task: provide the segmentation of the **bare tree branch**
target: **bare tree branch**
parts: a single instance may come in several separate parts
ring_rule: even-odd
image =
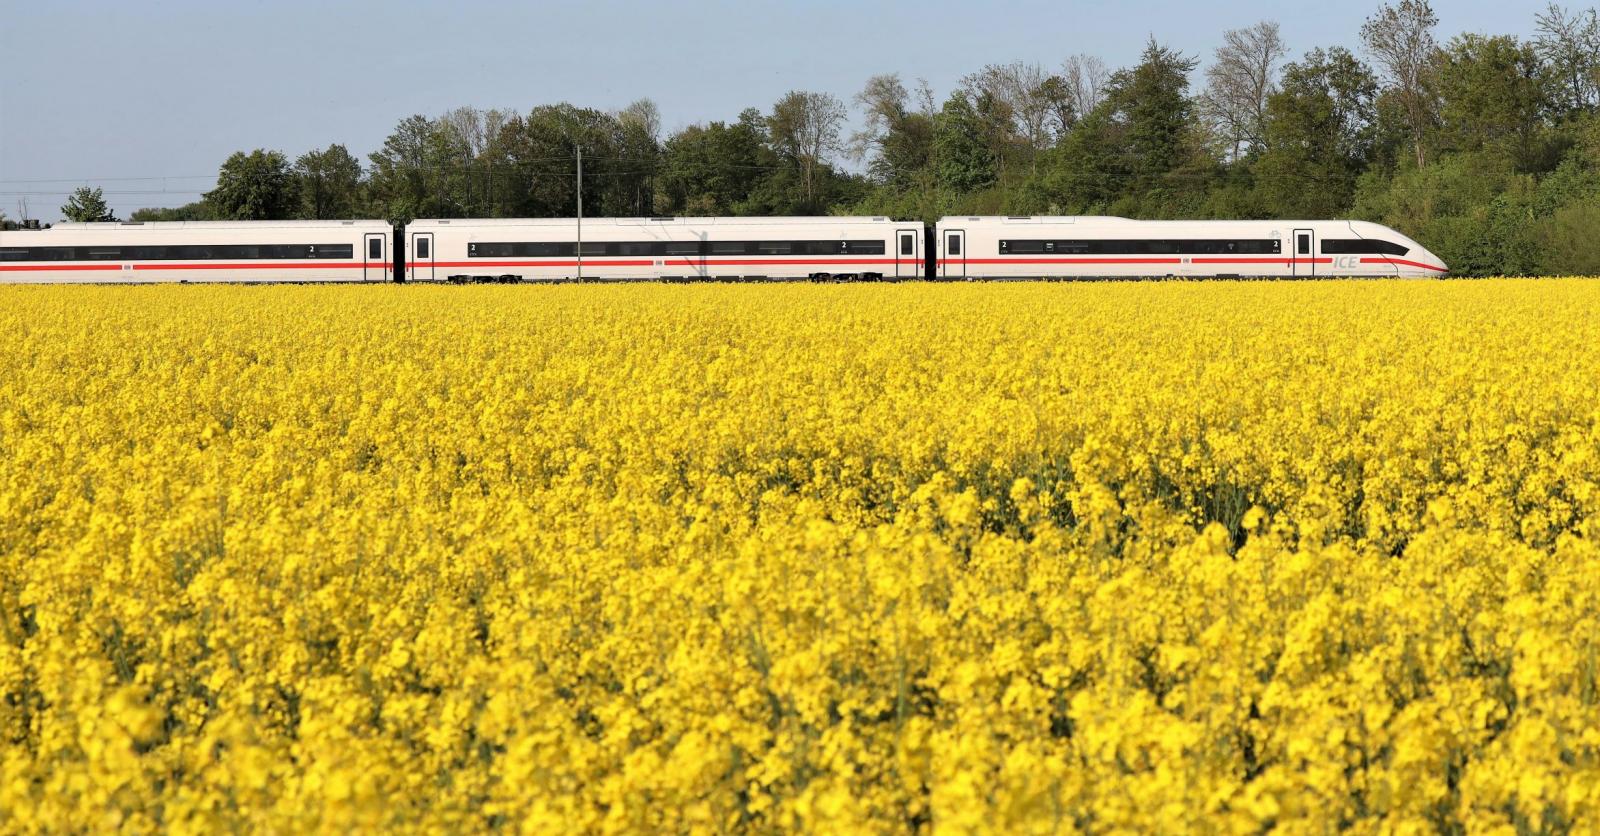
[[[1247,28],[1226,31],[1224,43],[1215,50],[1214,62],[1207,70],[1208,86],[1200,98],[1201,112],[1218,134],[1229,143],[1234,159],[1252,148],[1259,148],[1264,142],[1267,100],[1276,89],[1279,65],[1286,52],[1278,24],[1271,21],[1264,21]]]
[[[1400,0],[1396,5],[1385,5],[1362,26],[1361,34],[1367,50],[1377,61],[1390,87],[1395,93],[1404,111],[1413,142],[1416,162],[1420,168],[1426,164],[1424,136],[1434,117],[1434,102],[1425,82],[1425,74],[1438,49],[1432,30],[1439,21],[1427,0]]]

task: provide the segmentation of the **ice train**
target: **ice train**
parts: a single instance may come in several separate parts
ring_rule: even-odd
[[[47,230],[0,231],[0,283],[519,281],[605,280],[973,280],[977,279],[1427,277],[1447,275],[1445,263],[1415,241],[1383,225],[1358,221],[1144,221],[1095,216],[945,217],[933,225],[874,217],[463,219],[416,220],[399,228],[379,220],[63,223]]]

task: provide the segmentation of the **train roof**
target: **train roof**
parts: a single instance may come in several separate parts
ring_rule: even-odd
[[[880,225],[897,223],[891,219],[881,216],[720,217],[586,217],[581,220],[587,226],[644,226],[655,225],[710,226],[748,226],[782,224],[843,226],[858,225]],[[574,224],[577,218],[562,218],[439,219],[416,219],[407,227],[454,226],[494,227],[563,226]]]
[[[1117,216],[1001,216],[991,215],[987,216],[944,216],[939,221],[940,225],[966,224],[1035,225],[1094,223],[1111,226],[1126,225],[1133,227],[1148,227],[1156,225],[1214,225],[1269,224],[1280,226],[1291,226],[1324,223],[1348,223],[1346,219],[1166,219],[1140,220]]]
[[[116,229],[128,229],[154,231],[249,229],[256,230],[277,228],[294,229],[327,229],[347,227],[369,227],[389,229],[391,225],[384,220],[291,220],[257,221],[231,220],[227,221],[165,221],[65,222],[54,224],[49,230],[37,230],[45,233],[52,230],[75,231],[104,231]]]

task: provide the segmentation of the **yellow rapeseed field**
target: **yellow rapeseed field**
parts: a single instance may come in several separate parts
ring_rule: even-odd
[[[400,830],[1254,832],[1596,831],[1600,805],[1600,282],[1564,281],[782,286],[0,288],[0,830]]]

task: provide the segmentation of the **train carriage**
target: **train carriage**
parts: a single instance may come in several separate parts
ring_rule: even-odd
[[[383,220],[289,221],[62,223],[45,230],[0,231],[0,281],[28,283],[253,282],[381,282],[394,280],[393,228]]]
[[[1116,217],[1032,217],[945,217],[937,223],[935,276],[941,279],[1203,277],[1425,277],[1446,275],[1447,265],[1417,242],[1385,226],[1359,221],[1139,221]]]
[[[920,279],[925,273],[923,224],[869,217],[707,218],[585,218],[581,224],[581,259],[579,253],[580,227],[575,219],[418,220],[406,227],[406,279],[419,281],[507,279],[549,281],[579,278],[601,280],[653,279],[657,280]]]

